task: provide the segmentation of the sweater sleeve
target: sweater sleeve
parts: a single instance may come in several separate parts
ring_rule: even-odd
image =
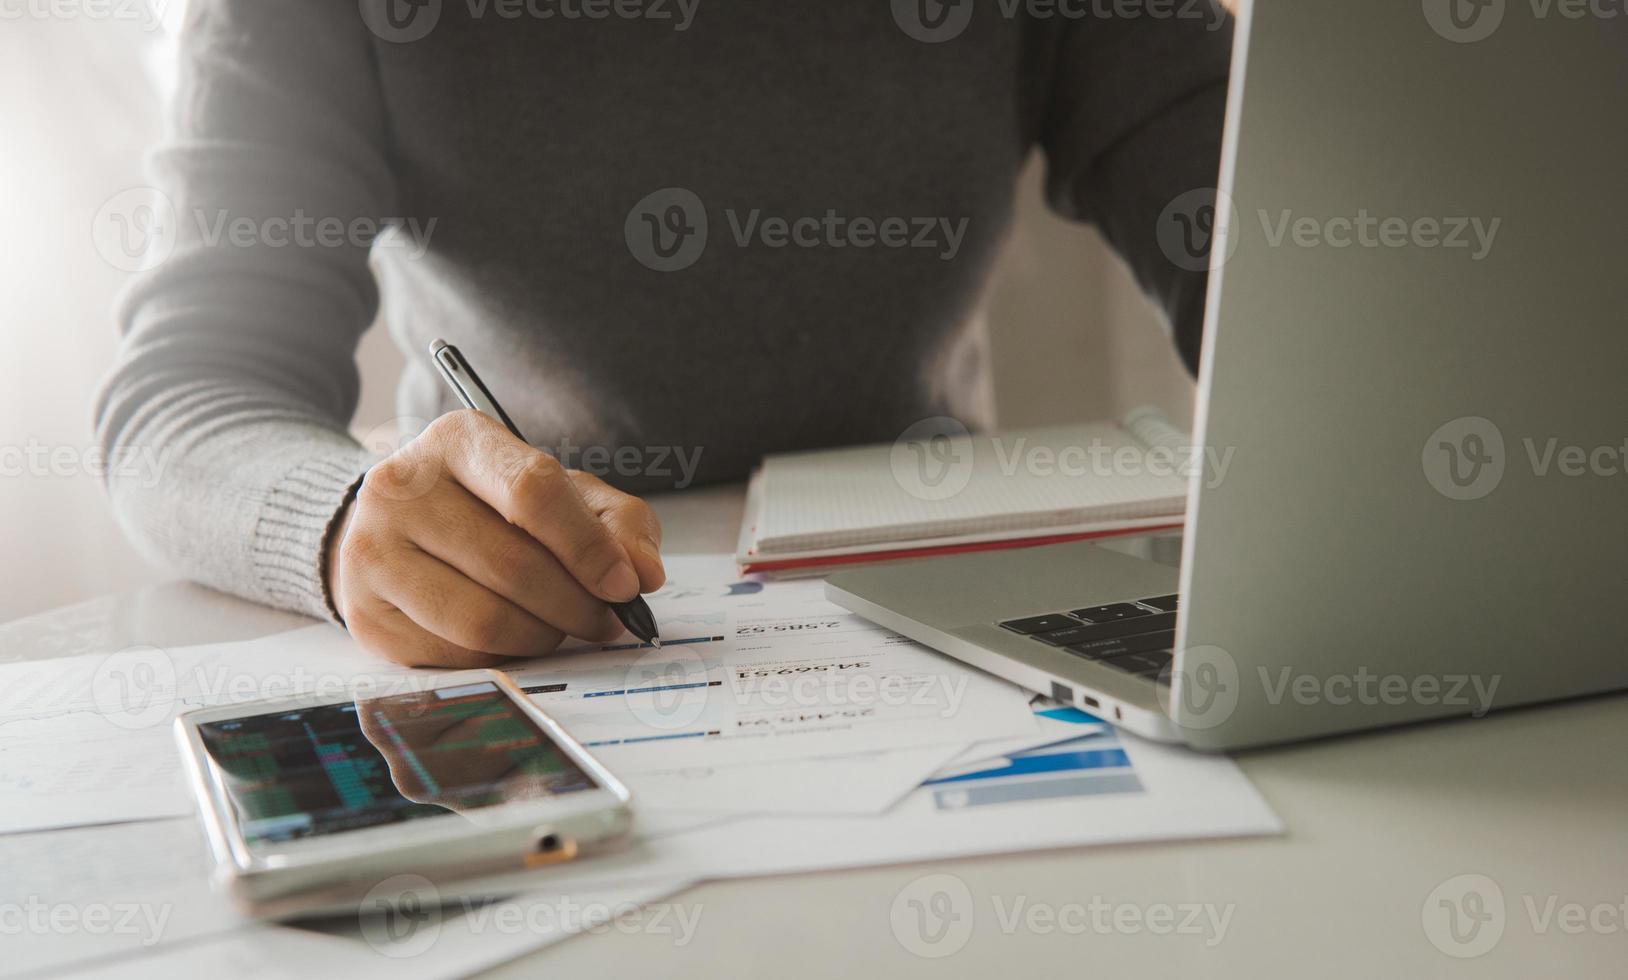
[[[252,600],[328,619],[333,616],[319,573],[328,527],[371,458],[345,431],[360,393],[354,350],[377,310],[379,296],[368,265],[369,248],[395,195],[373,54],[355,4],[316,0],[192,0],[182,39],[180,82],[167,136],[150,161],[154,181],[147,264],[122,295],[116,315],[122,344],[95,406],[97,439],[110,460],[140,451],[158,460],[157,477],[126,475],[109,465],[107,485],[119,522],[145,553],[194,580]]]
[[[1176,4],[1170,17],[1095,18],[1068,26],[1060,40],[1040,141],[1048,159],[1046,190],[1050,206],[1064,217],[1095,224],[1129,267],[1142,289],[1159,304],[1171,326],[1176,346],[1189,370],[1196,373],[1201,342],[1206,286],[1207,238],[1197,252],[1159,223],[1172,221],[1172,210],[1191,210],[1195,202],[1212,201],[1217,186],[1233,31],[1231,20],[1211,2]]]

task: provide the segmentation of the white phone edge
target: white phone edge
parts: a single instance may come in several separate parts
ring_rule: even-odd
[[[206,722],[349,702],[355,697],[308,694],[198,709],[179,715],[173,726],[214,863],[214,883],[248,915],[273,919],[360,912],[364,901],[384,909],[411,890],[417,901],[449,901],[463,896],[501,894],[537,886],[536,870],[606,849],[633,829],[632,796],[624,785],[499,670],[472,670],[437,675],[413,692],[461,686],[484,679],[493,682],[601,787],[543,801],[506,804],[479,812],[478,819],[413,821],[255,850],[243,840],[225,788],[202,742],[198,727]]]

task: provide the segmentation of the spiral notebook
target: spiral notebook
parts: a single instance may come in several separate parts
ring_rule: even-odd
[[[1042,544],[1177,526],[1182,522],[1194,455],[1191,439],[1156,409],[1144,406],[1113,422],[1052,426],[992,435],[944,434],[887,444],[769,456],[752,476],[737,556],[743,571],[816,575],[832,566],[974,550]]]

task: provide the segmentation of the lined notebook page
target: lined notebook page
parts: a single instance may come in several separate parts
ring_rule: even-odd
[[[988,436],[965,436],[906,445],[886,445],[775,456],[765,460],[761,478],[755,552],[760,555],[918,541],[965,534],[1037,532],[1094,523],[1182,515],[1189,481],[1183,476],[1149,465],[1148,449],[1158,447],[1167,464],[1172,452],[1183,460],[1189,439],[1154,410],[1137,410],[1120,423],[1071,424]]]

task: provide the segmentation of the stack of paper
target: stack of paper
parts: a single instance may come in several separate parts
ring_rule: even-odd
[[[130,928],[67,944],[46,929],[9,943],[4,971],[116,967],[122,975],[228,967],[257,976],[307,975],[320,964],[402,977],[455,975],[478,970],[664,897],[706,878],[761,875],[1035,848],[1275,832],[1279,822],[1230,761],[1123,738],[1095,718],[1046,701],[884,631],[825,601],[817,583],[738,580],[729,555],[669,560],[669,584],[650,600],[666,641],[660,650],[632,641],[574,646],[509,669],[515,680],[631,786],[638,820],[631,847],[536,875],[536,890],[438,916],[434,954],[404,956],[417,930],[383,938],[359,926],[320,933],[246,922],[210,896],[203,843],[189,818],[194,806],[178,776],[169,723],[180,710],[302,691],[377,695],[423,683],[427,675],[377,662],[329,626],[311,627],[247,643],[119,653],[0,667],[0,829],[39,831],[0,836],[0,864],[9,872],[0,903],[135,909]],[[549,924],[493,939],[494,910],[523,923],[546,911]],[[150,696],[128,696],[135,682]]]

